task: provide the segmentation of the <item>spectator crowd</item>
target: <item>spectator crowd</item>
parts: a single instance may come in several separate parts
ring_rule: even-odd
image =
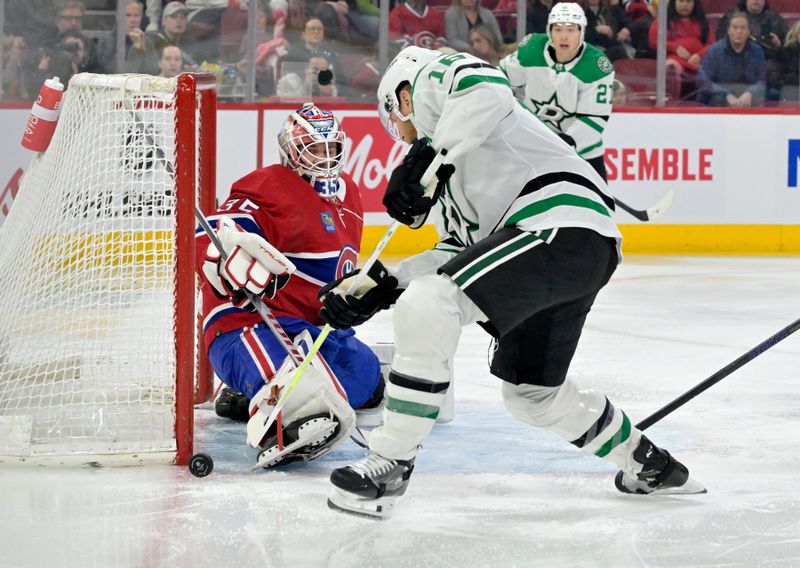
[[[256,3],[255,48],[252,53],[246,40],[248,0],[117,0],[124,5],[124,53],[117,54],[116,0],[5,0],[2,42],[2,101],[33,100],[45,79],[56,75],[66,84],[72,75],[85,71],[99,73],[143,73],[171,77],[185,70],[205,70],[219,77],[221,100],[241,100],[254,59],[256,94],[259,99],[323,97],[373,102],[380,73],[378,58],[380,0],[249,0]],[[667,104],[739,107],[797,105],[800,97],[800,0],[660,0],[666,2]],[[517,47],[517,0],[391,0],[388,18],[389,59],[406,45],[418,45],[448,52],[469,52],[494,65]],[[615,92],[626,105],[653,105],[655,98],[655,61],[658,42],[658,0],[578,0],[587,17],[585,40],[604,52],[616,69]],[[526,0],[525,34],[546,32],[548,13],[558,0]]]

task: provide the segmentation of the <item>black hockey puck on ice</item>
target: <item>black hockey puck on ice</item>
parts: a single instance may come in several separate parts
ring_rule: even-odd
[[[188,466],[191,473],[196,477],[204,477],[208,475],[213,471],[214,463],[212,457],[205,453],[197,453],[191,457]]]

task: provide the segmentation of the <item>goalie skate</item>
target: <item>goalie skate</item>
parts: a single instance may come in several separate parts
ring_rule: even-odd
[[[249,421],[249,400],[246,395],[237,392],[233,389],[229,387],[224,387],[221,392],[215,403],[215,412],[218,416],[236,421],[245,422]]]
[[[325,454],[332,448],[328,442],[337,435],[340,425],[327,414],[320,414],[294,422],[283,429],[283,448],[279,442],[277,436],[272,436],[265,442],[263,450],[259,452],[256,464],[253,469],[264,468],[266,469],[299,461],[309,461]]]
[[[634,460],[642,465],[641,470],[635,474],[626,473],[622,471],[618,472],[615,478],[615,485],[620,492],[632,494],[658,494],[662,495],[681,494],[698,494],[707,492],[703,485],[690,478],[688,469],[681,463],[671,456],[668,452],[657,447],[643,435],[639,444],[633,454]]]
[[[331,509],[374,519],[381,519],[387,517],[393,509],[396,501],[405,493],[414,465],[413,459],[409,461],[386,459],[374,453],[354,464],[336,469],[331,473],[331,481],[335,487],[328,500],[328,505]]]

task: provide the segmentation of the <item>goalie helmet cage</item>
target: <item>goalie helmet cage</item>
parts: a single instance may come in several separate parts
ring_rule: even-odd
[[[84,73],[73,77],[65,94],[60,119],[49,149],[33,159],[5,222],[0,229],[0,370],[0,464],[128,465],[153,462],[186,464],[192,452],[193,405],[210,399],[212,383],[195,306],[197,290],[194,266],[195,205],[208,214],[215,204],[216,91],[213,75],[185,73],[171,79],[141,75],[99,75]]]

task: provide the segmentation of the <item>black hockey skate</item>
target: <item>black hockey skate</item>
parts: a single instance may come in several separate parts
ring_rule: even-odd
[[[215,411],[218,416],[237,421],[247,422],[249,419],[249,400],[246,395],[240,393],[229,387],[224,387],[221,392],[215,403]]]
[[[632,494],[690,494],[705,493],[706,489],[703,485],[690,478],[688,469],[674,458],[668,452],[657,447],[649,439],[642,435],[639,445],[633,453],[634,460],[643,466],[641,471],[634,476],[620,471],[615,478],[615,485],[620,492]]]
[[[328,500],[328,508],[379,520],[389,515],[397,499],[405,493],[414,465],[414,460],[390,460],[372,452],[369,456],[353,464],[333,470],[331,480],[335,488]]]

